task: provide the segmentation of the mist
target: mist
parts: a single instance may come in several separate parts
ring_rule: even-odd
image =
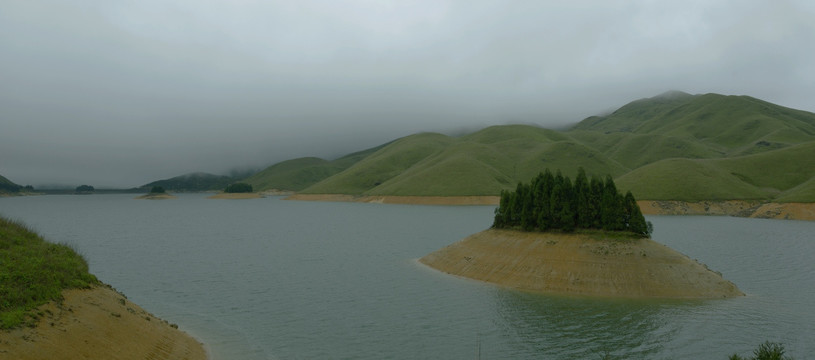
[[[195,171],[223,174],[235,169],[266,166],[295,157],[316,156],[330,159],[417,132],[430,131],[458,135],[490,125],[520,123],[559,129],[634,100],[672,90],[752,96],[786,106],[809,111],[815,110],[815,21],[815,5],[807,1],[575,2],[432,1],[401,3],[358,1],[315,2],[255,1],[33,1],[0,3],[0,174],[20,184],[89,184],[99,187],[130,187]]]

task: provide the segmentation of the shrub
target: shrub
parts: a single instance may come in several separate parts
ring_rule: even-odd
[[[753,351],[754,356],[750,358],[746,358],[742,357],[737,354],[734,354],[729,357],[729,360],[792,360],[792,358],[784,355],[785,351],[783,344],[766,341]]]

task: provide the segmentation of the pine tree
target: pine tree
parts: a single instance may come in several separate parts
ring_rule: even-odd
[[[580,168],[574,184],[558,170],[554,176],[548,169],[536,177],[528,184],[519,183],[514,191],[501,191],[499,206],[495,211],[493,228],[519,228],[526,231],[538,230],[543,231],[552,230],[573,231],[577,229],[602,229],[608,231],[627,231],[647,237],[652,231],[653,226],[645,220],[632,194],[628,191],[624,196],[618,192],[612,178],[608,176],[603,180],[593,176],[589,182],[584,170]]]

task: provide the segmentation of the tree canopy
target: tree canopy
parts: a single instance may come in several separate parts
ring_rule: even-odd
[[[153,186],[150,191],[151,194],[162,194],[166,193],[165,189],[163,187],[159,186]]]
[[[519,183],[514,191],[502,191],[499,206],[495,211],[494,228],[516,228],[526,231],[540,231],[559,230],[569,232],[579,229],[595,229],[609,231],[626,231],[645,237],[649,236],[652,231],[652,225],[644,219],[634,197],[629,190],[624,196],[617,189],[611,176],[607,175],[604,180],[594,176],[589,180],[584,169],[580,168],[574,182],[568,177],[563,176],[559,170],[553,175],[549,169],[535,177],[529,184]]]
[[[94,192],[94,187],[89,185],[81,185],[77,187],[76,186],[75,192],[81,194],[85,194]]]
[[[224,191],[226,193],[250,193],[254,190],[253,189],[251,184],[243,183],[234,183],[227,186]]]

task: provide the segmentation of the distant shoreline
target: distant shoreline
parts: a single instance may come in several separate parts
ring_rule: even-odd
[[[695,202],[681,201],[647,200],[639,200],[638,203],[644,215],[721,215],[754,218],[781,219],[815,221],[815,203],[778,203],[749,200],[702,201]],[[372,195],[360,196],[341,194],[295,194],[284,198],[288,200],[337,202],[350,202],[396,204],[433,205],[482,205],[497,206],[500,200],[500,196],[388,196]]]
[[[224,192],[207,197],[207,199],[254,199],[261,198],[264,196],[259,193],[222,193]]]

